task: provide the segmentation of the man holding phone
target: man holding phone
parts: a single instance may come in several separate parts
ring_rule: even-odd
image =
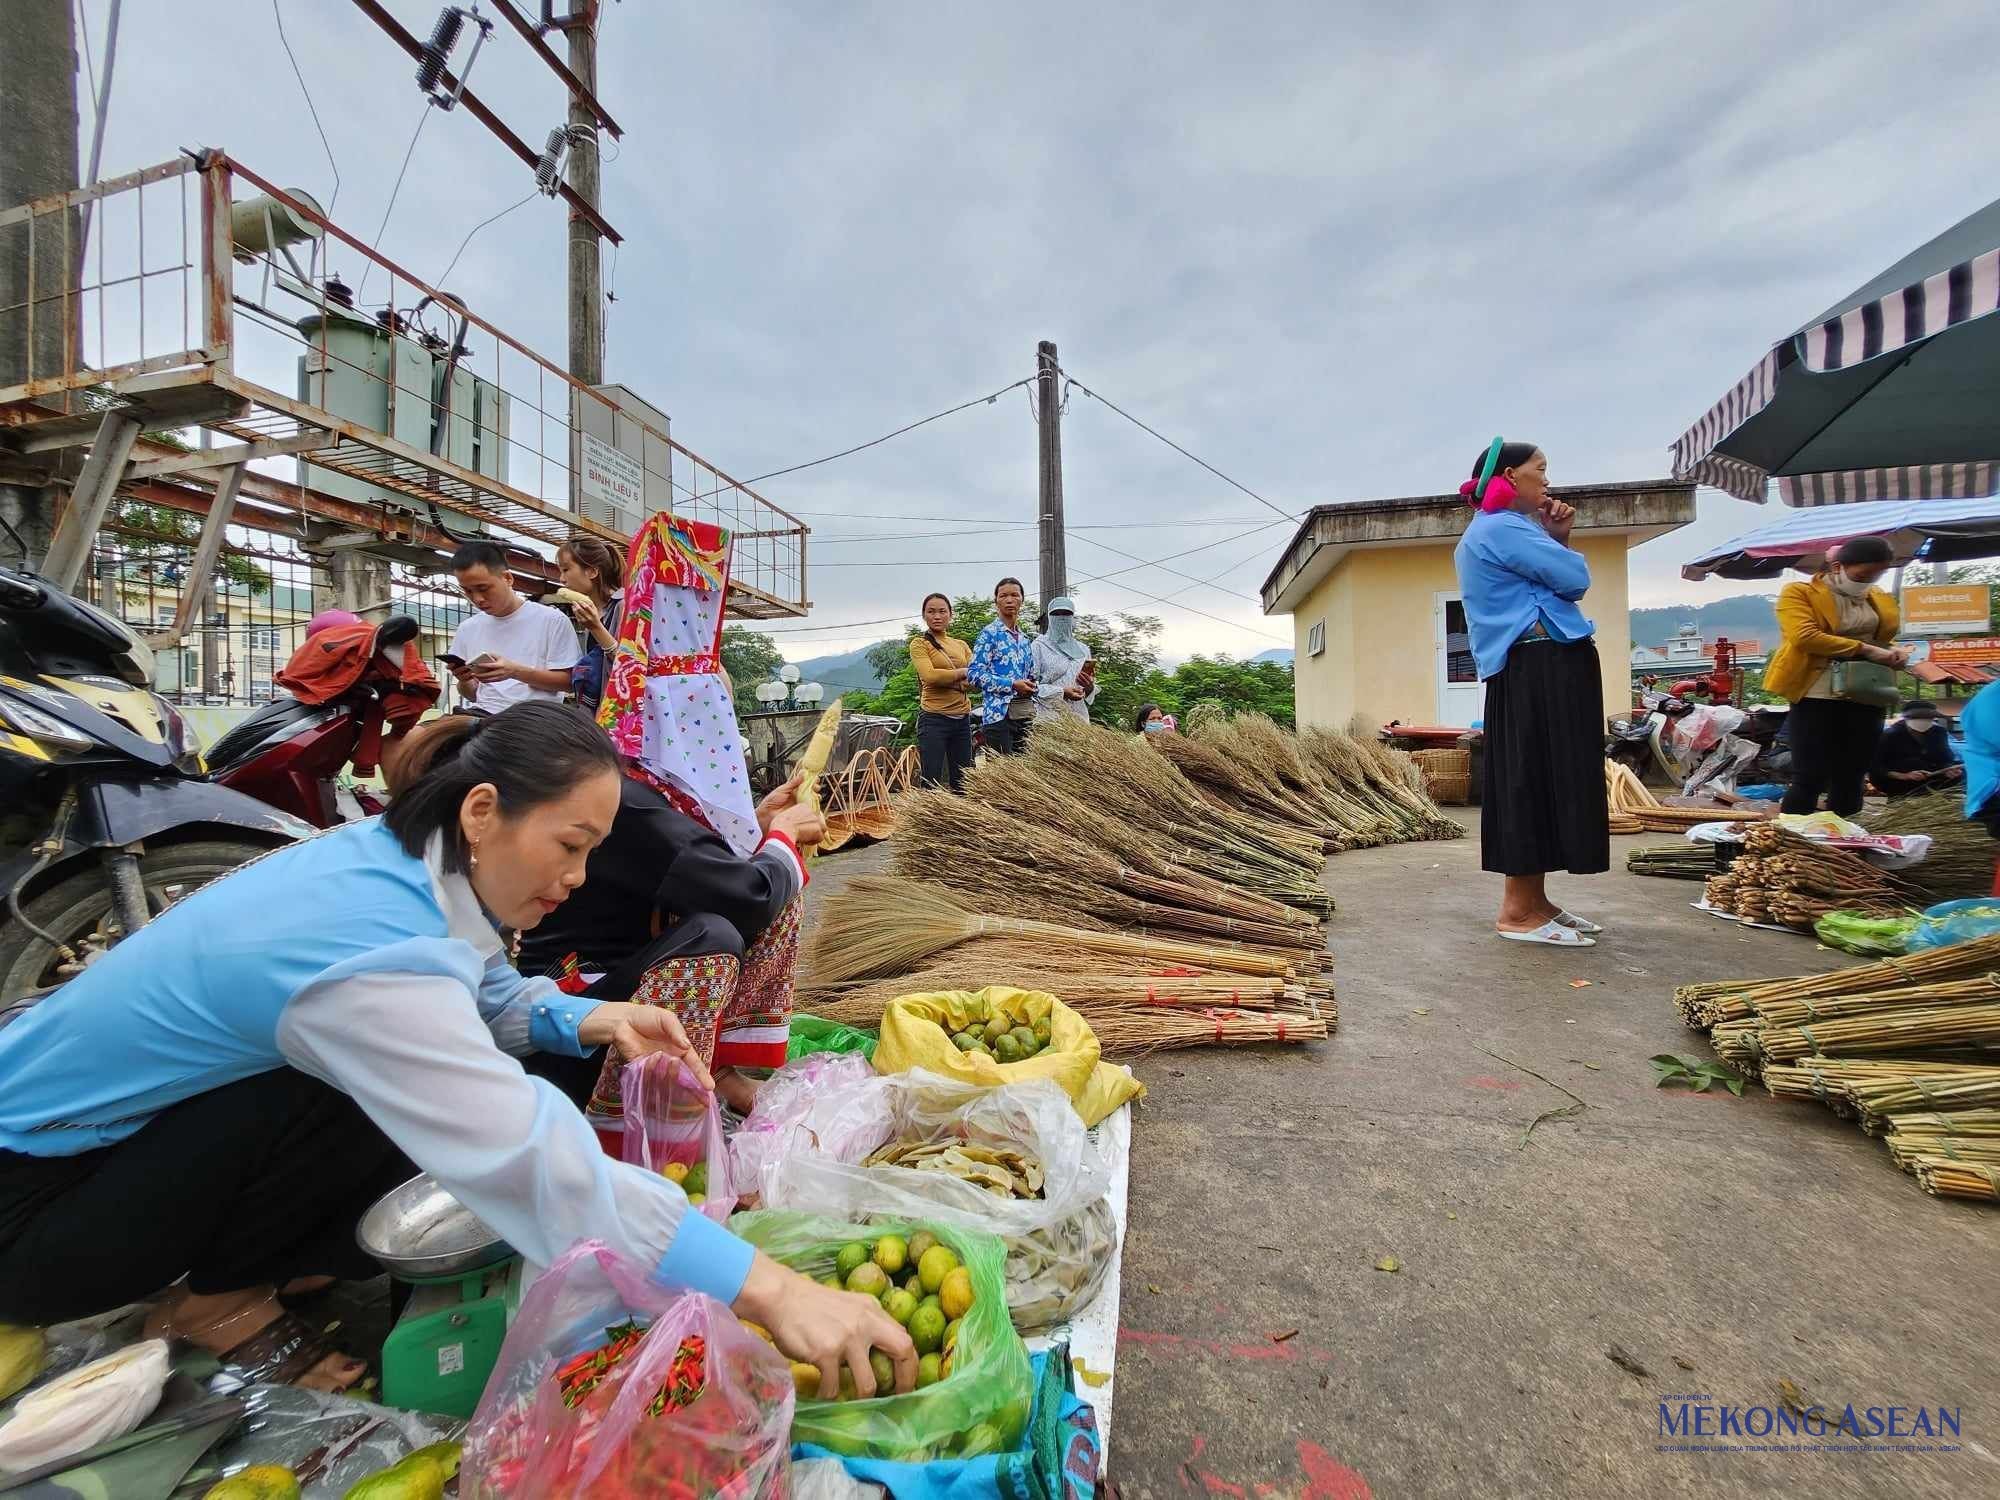
[[[451,560],[459,588],[476,611],[457,626],[449,650],[440,657],[451,671],[463,697],[483,712],[497,713],[517,703],[533,701],[559,702],[570,685],[570,670],[582,653],[574,628],[558,610],[524,598],[513,586],[502,549],[490,542],[473,542],[459,548]]]

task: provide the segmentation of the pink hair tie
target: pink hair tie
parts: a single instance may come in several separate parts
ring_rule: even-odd
[[[1460,486],[1459,493],[1484,513],[1488,514],[1511,508],[1519,493],[1512,482],[1503,475],[1496,474],[1488,480],[1483,501],[1475,501],[1473,497],[1478,481],[1470,478]]]

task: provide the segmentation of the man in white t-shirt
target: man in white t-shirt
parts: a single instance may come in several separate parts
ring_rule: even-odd
[[[513,586],[502,549],[490,542],[472,542],[458,549],[452,561],[459,588],[477,612],[462,621],[454,633],[449,652],[464,665],[449,664],[462,696],[482,711],[496,713],[523,701],[559,701],[570,685],[570,669],[581,655],[578,638],[570,622],[557,610],[522,597]]]

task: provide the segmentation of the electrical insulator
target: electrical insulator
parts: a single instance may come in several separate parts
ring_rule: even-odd
[[[418,85],[427,94],[435,90],[450,53],[456,44],[464,24],[464,12],[456,7],[447,7],[442,10],[429,41],[424,47],[417,74]]]
[[[550,131],[544,150],[536,166],[535,177],[537,188],[546,196],[555,197],[561,176],[562,164],[570,142],[568,128],[559,126]]]

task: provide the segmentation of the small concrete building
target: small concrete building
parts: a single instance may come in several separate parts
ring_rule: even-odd
[[[1473,513],[1461,496],[1453,494],[1316,506],[1304,520],[1260,591],[1266,615],[1291,614],[1294,623],[1296,712],[1299,724],[1372,731],[1389,722],[1467,726],[1482,718],[1484,691],[1474,668],[1452,553]],[[1597,628],[1607,715],[1624,710],[1631,698],[1627,554],[1632,547],[1683,526],[1695,518],[1693,484],[1659,481],[1556,489],[1554,494],[1579,512],[1571,542],[1590,562],[1593,584],[1581,607]]]

